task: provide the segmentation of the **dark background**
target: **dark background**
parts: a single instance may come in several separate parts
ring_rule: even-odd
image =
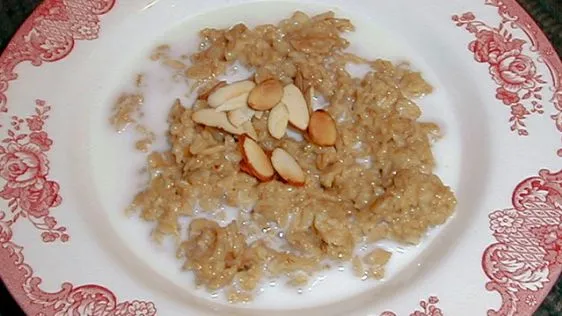
[[[562,0],[518,0],[521,4],[535,19],[544,31],[554,45],[559,55],[562,55]],[[15,31],[24,20],[42,0],[0,0],[0,51],[2,51]],[[562,316],[562,278],[561,278],[537,311],[534,316]],[[9,316],[15,316],[24,314],[12,298],[2,282],[0,282],[0,315]]]

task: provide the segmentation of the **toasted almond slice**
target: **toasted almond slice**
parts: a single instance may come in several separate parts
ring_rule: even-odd
[[[192,114],[192,120],[197,123],[212,127],[220,128],[232,134],[239,135],[245,133],[244,129],[237,127],[230,123],[225,112],[218,112],[214,109],[207,108],[199,110]]]
[[[281,139],[285,135],[289,119],[289,113],[287,108],[285,104],[279,103],[270,111],[268,119],[268,131],[270,132],[271,136],[277,139]]]
[[[312,115],[310,119],[310,123],[308,127],[308,134],[312,142],[318,145],[323,146],[331,146],[335,145],[337,137],[337,133],[336,124],[334,120],[329,113],[323,110],[316,110]]]
[[[255,140],[259,139],[256,131],[252,123],[253,122],[247,121],[242,124],[242,129],[244,130],[244,134],[248,135],[250,137]]]
[[[308,126],[310,117],[309,118],[308,108],[307,104],[302,92],[293,84],[290,84],[284,87],[284,93],[281,102],[286,105],[289,113],[289,122],[297,128],[301,130],[306,130]]]
[[[297,69],[296,76],[295,74],[294,83],[296,87],[300,90],[304,92],[306,90],[305,81],[304,77],[300,69]]]
[[[230,111],[242,108],[247,107],[247,102],[249,93],[244,93],[227,101],[216,108],[217,111]]]
[[[227,115],[229,120],[233,125],[238,126],[242,125],[242,124],[251,120],[255,113],[255,111],[248,107],[246,106],[241,108],[230,111]]]
[[[309,114],[311,115],[314,111],[313,105],[314,103],[315,91],[313,86],[310,86],[306,91],[304,94],[305,99],[308,107]]]
[[[199,92],[198,99],[201,100],[207,100],[210,94],[214,93],[217,90],[227,85],[227,81],[220,81],[215,84],[211,86],[209,85],[204,85]]]
[[[239,139],[239,141],[242,153],[243,159],[241,163],[241,170],[255,177],[262,182],[269,181],[273,178],[275,172],[269,158],[262,148],[252,139],[243,134]]]
[[[256,110],[262,111],[271,109],[280,102],[283,95],[283,86],[279,80],[273,79],[268,79],[258,84],[250,93],[248,100],[248,105],[252,108]]]
[[[209,106],[215,108],[223,104],[227,101],[243,94],[248,93],[255,87],[255,82],[247,80],[238,82],[219,88],[209,95],[208,100]]]
[[[192,120],[196,122],[197,123],[213,127],[218,127],[221,123],[222,119],[222,115],[221,112],[217,112],[216,110],[206,108],[208,109],[202,109],[197,111],[192,114]]]
[[[263,117],[264,113],[264,111],[255,111],[255,115],[254,115],[257,119],[261,119]]]
[[[303,186],[305,182],[305,173],[295,159],[287,152],[283,149],[277,147],[272,153],[271,160],[273,167],[278,174],[288,183],[295,186]]]

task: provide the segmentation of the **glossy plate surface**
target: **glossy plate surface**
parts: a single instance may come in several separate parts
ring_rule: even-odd
[[[562,268],[562,63],[544,35],[515,0],[340,1],[336,0],[267,1],[95,0],[46,0],[28,19],[0,57],[0,276],[28,315],[204,315],[208,314],[291,315],[531,315],[555,282]],[[225,27],[241,21],[252,24],[278,21],[296,10],[314,13],[330,10],[352,19],[358,30],[351,37],[353,51],[367,57],[410,61],[437,90],[421,102],[425,119],[437,121],[446,135],[435,147],[439,176],[456,191],[459,203],[454,216],[442,227],[433,230],[422,244],[394,256],[383,282],[356,282],[336,272],[321,279],[316,287],[301,294],[278,288],[267,288],[253,304],[229,305],[194,287],[190,274],[182,272],[168,248],[154,246],[149,238],[150,226],[127,218],[123,210],[141,183],[137,173],[146,157],[132,150],[132,134],[115,134],[107,123],[112,102],[141,69],[154,78],[147,95],[147,113],[162,145],[169,100],[161,98],[182,90],[164,74],[158,72],[146,57],[157,43],[182,43],[185,53],[194,47],[197,29],[207,26]]]

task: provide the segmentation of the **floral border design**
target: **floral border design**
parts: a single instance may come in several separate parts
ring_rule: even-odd
[[[420,300],[419,305],[422,310],[417,310],[411,313],[409,316],[442,316],[444,315],[441,309],[437,305],[439,302],[439,298],[436,296],[431,296],[426,300]],[[379,316],[398,316],[393,312],[389,311],[385,311]]]
[[[24,260],[23,251],[24,247],[14,243],[12,226],[21,218],[26,218],[41,232],[42,241],[47,243],[59,240],[66,243],[70,237],[65,226],[59,226],[55,218],[49,214],[51,210],[61,204],[62,198],[59,194],[59,185],[56,181],[48,180],[49,170],[49,161],[47,155],[53,143],[44,128],[52,107],[42,100],[36,100],[35,114],[25,118],[12,115],[5,137],[0,144],[0,177],[6,181],[0,193],[0,198],[8,200],[9,213],[0,210],[0,258],[3,267],[2,276],[12,293],[29,315],[83,315],[93,313],[97,315],[138,315],[151,316],[156,315],[156,308],[153,302],[134,300],[119,303],[113,293],[103,286],[91,284],[78,286],[66,282],[61,285],[61,290],[52,293],[44,291],[38,287],[42,282],[41,278],[33,275],[33,270]],[[17,75],[14,71],[15,66],[25,61],[29,61],[36,66],[40,66],[44,61],[53,62],[62,59],[70,53],[76,40],[84,39],[91,40],[97,38],[99,30],[99,15],[106,13],[113,7],[114,0],[71,0],[65,1],[51,0],[40,5],[21,28],[0,57],[0,113],[8,113],[6,93],[9,81],[17,79]],[[434,306],[439,300],[435,297],[430,297],[428,302],[419,301],[423,311],[414,311],[411,316],[441,316],[440,309]],[[396,315],[390,312],[384,312],[388,315]]]
[[[41,237],[44,242],[52,242],[58,240],[66,243],[70,237],[65,226],[59,226],[56,219],[50,215],[50,209],[60,205],[62,198],[59,194],[59,184],[47,178],[49,173],[49,162],[46,154],[51,148],[53,142],[43,128],[52,108],[42,100],[36,100],[35,114],[25,119],[17,116],[11,116],[11,129],[8,129],[6,137],[0,141],[0,178],[6,181],[0,193],[0,197],[8,202],[9,214],[0,210],[0,219],[5,221],[9,227],[21,218],[25,218],[35,226],[38,230],[42,231]]]
[[[10,271],[9,275],[3,274],[3,280],[7,283],[12,294],[18,301],[27,314],[41,316],[52,315],[56,316],[73,315],[134,316],[140,315],[147,316],[156,316],[156,308],[153,302],[135,300],[131,301],[119,302],[111,291],[103,286],[91,284],[75,286],[67,282],[63,283],[60,290],[52,293],[43,291],[39,286],[43,280],[39,277],[33,276],[33,269],[24,262],[23,252],[24,248],[11,241],[12,233],[9,225],[4,221],[0,220],[0,257],[5,271]]]
[[[17,65],[28,60],[33,66],[40,66],[44,62],[53,62],[63,59],[73,50],[76,40],[93,40],[97,38],[99,33],[99,16],[109,12],[115,4],[115,0],[52,0],[41,3],[16,33],[0,56],[0,113],[7,113],[7,97],[5,93],[9,87],[9,82],[18,78],[14,70]]]
[[[0,144],[0,176],[5,182],[0,192],[0,198],[7,201],[8,211],[0,210],[0,263],[2,279],[28,315],[83,315],[87,314],[125,316],[141,315],[150,316],[156,315],[156,308],[153,302],[134,300],[119,303],[113,293],[103,286],[91,284],[76,286],[67,282],[63,283],[59,291],[50,293],[40,289],[41,278],[33,275],[33,270],[24,260],[23,251],[24,247],[13,242],[13,225],[21,218],[26,218],[41,234],[42,242],[49,243],[58,240],[66,243],[70,237],[65,227],[58,224],[56,219],[50,215],[51,209],[61,204],[62,198],[59,194],[59,184],[49,179],[49,161],[47,155],[53,143],[45,130],[45,124],[52,107],[42,100],[35,100],[35,113],[25,118],[14,115],[9,118],[9,125]],[[31,15],[21,27],[0,57],[0,113],[8,114],[7,98],[6,93],[10,81],[17,79],[18,75],[14,72],[15,66],[28,60],[33,66],[39,66],[44,62],[53,62],[63,59],[72,51],[76,40],[92,40],[98,37],[100,20],[99,16],[109,12],[113,7],[116,0],[48,0],[41,4]]]
[[[63,283],[60,291],[53,293],[44,292],[39,288],[42,278],[34,277],[32,268],[24,262],[23,247],[12,242],[12,229],[18,211],[21,217],[46,219],[34,226],[45,233],[59,232],[58,238],[41,234],[44,242],[67,239],[64,226],[59,226],[48,213],[61,202],[56,182],[48,180],[48,160],[42,160],[52,143],[39,121],[44,122],[48,117],[49,107],[39,99],[36,103],[36,114],[24,119],[12,116],[10,124],[12,131],[7,134],[1,153],[2,169],[8,166],[17,166],[0,173],[7,182],[1,192],[0,197],[12,201],[12,217],[7,219],[4,211],[0,218],[0,261],[3,267],[3,278],[28,313],[36,315],[50,315],[83,314],[90,310],[101,315],[135,315],[139,313],[155,315],[156,309],[153,303],[136,300],[118,303],[113,292],[99,285],[85,285],[76,287],[69,283]],[[538,238],[543,260],[552,263],[547,278],[560,268],[560,240],[560,220],[552,222],[553,206],[557,213],[560,209],[560,172],[552,174],[544,170],[537,177],[529,178],[520,184],[514,195],[514,208],[490,213],[491,228],[499,242],[489,247],[483,260],[483,268],[492,281],[488,283],[487,288],[501,293],[504,301],[500,312],[488,311],[493,315],[505,312],[509,315],[528,310],[541,299],[540,294],[546,291],[544,273],[540,275],[540,265],[531,270],[531,275],[539,274],[538,279],[524,281],[519,269],[507,271],[503,255],[522,255],[509,250],[517,249],[509,238],[525,229]],[[115,0],[46,0],[28,19],[0,57],[0,113],[8,113],[6,92],[9,82],[18,78],[13,68],[18,64],[27,60],[36,66],[62,59],[70,53],[76,40],[92,40],[97,38],[99,30],[99,16],[110,11]],[[533,73],[534,69],[525,58],[513,53],[524,44],[504,34],[500,34],[512,53],[491,54],[496,60],[495,68],[489,72],[504,89],[498,92],[498,99],[509,105],[513,112],[512,129],[523,135],[527,135],[524,120],[529,113],[540,113],[543,107],[538,105],[542,99],[534,95],[542,90],[533,91],[529,97],[524,98],[527,92],[544,84],[540,78],[529,79],[527,75]],[[557,112],[550,117],[555,120],[557,129],[562,132],[562,91],[560,87],[560,63],[547,40],[530,18],[513,0],[488,0],[487,4],[496,6],[505,21],[522,28],[530,37],[531,50],[538,51],[549,68],[554,79],[556,90],[552,99]],[[412,312],[414,316],[441,316],[441,310],[436,305],[440,300],[432,296],[426,301],[420,301],[421,311]],[[549,224],[536,227],[528,224],[536,219],[529,214],[548,214]],[[484,52],[488,43],[485,35],[474,43],[472,53]],[[511,106],[522,100],[530,100],[531,107],[523,106],[528,113],[521,118],[521,108]],[[21,189],[19,182],[27,182],[30,178],[35,179],[23,187],[36,189],[45,194],[35,194]],[[522,268],[533,267],[533,260],[527,259]],[[525,94],[517,94],[519,101],[515,101],[514,91],[526,90]],[[470,16],[463,16],[465,28],[470,22]],[[522,284],[528,288],[508,288],[507,284],[518,286]],[[502,84],[518,76],[523,77],[512,83]],[[519,14],[525,23],[516,18],[510,18]],[[384,316],[396,315],[391,312],[384,312]],[[562,148],[557,153],[562,156]]]
[[[11,128],[6,130],[6,137],[0,142],[0,177],[6,181],[0,193],[0,198],[8,201],[9,214],[0,210],[0,260],[4,261],[2,275],[4,281],[27,313],[37,310],[34,315],[87,315],[91,309],[100,315],[137,315],[152,316],[156,314],[155,303],[135,300],[118,303],[114,294],[103,286],[90,284],[76,287],[68,282],[63,283],[59,291],[51,293],[40,290],[41,278],[33,275],[33,270],[24,260],[23,251],[24,247],[13,243],[13,226],[19,218],[27,218],[38,230],[43,231],[41,235],[43,242],[52,242],[56,240],[67,242],[70,238],[64,226],[59,226],[55,218],[49,214],[51,209],[61,204],[62,198],[58,193],[59,187],[58,183],[48,179],[49,171],[49,161],[47,155],[53,143],[44,128],[52,107],[42,100],[36,100],[35,114],[22,118],[18,116],[11,116]]]
[[[471,12],[452,16],[453,22],[459,27],[463,27],[469,32],[475,35],[476,39],[468,44],[468,50],[472,52],[476,62],[488,65],[489,73],[497,86],[495,98],[510,108],[509,128],[520,136],[529,136],[525,121],[530,115],[544,114],[543,101],[543,95],[547,82],[537,72],[537,62],[545,63],[549,70],[553,80],[553,93],[550,101],[554,106],[554,113],[549,116],[555,121],[555,128],[562,134],[562,71],[562,63],[552,48],[548,40],[531,18],[514,0],[487,0],[485,4],[497,7],[501,20],[497,27],[493,27],[480,20]],[[518,28],[523,30],[530,40],[524,40],[513,36],[512,30]],[[524,52],[524,46],[528,47],[531,52],[538,53],[538,58],[534,59]],[[562,157],[562,147],[557,150],[557,156]]]
[[[485,249],[482,260],[482,266],[485,273],[490,280],[486,285],[487,290],[496,291],[501,295],[502,304],[498,310],[488,309],[488,315],[502,315],[531,314],[546,296],[562,270],[562,171],[553,173],[547,170],[541,170],[538,177],[531,177],[520,183],[514,191],[512,200],[513,208],[495,211],[489,214],[490,226],[496,242]],[[476,35],[476,39],[467,45],[477,62],[488,64],[490,75],[498,86],[495,97],[511,108],[510,128],[521,136],[528,136],[524,120],[528,115],[544,113],[541,93],[546,92],[544,79],[536,76],[536,63],[544,63],[550,72],[554,86],[548,87],[553,96],[546,102],[552,103],[555,111],[549,117],[554,120],[557,132],[562,133],[562,62],[543,33],[533,20],[515,0],[486,0],[486,4],[497,8],[501,21],[499,26],[494,28],[479,20],[471,12],[451,17],[457,25]],[[528,40],[514,38],[510,30],[521,29],[527,36]],[[524,45],[539,57],[533,59],[522,53]],[[558,148],[557,155],[562,158],[562,148]]]
[[[511,124],[511,130],[522,136],[528,136],[525,120],[530,114],[543,114],[542,91],[546,83],[538,73],[535,63],[532,59],[523,53],[523,46],[528,42],[514,37],[509,30],[509,22],[503,19],[498,27],[491,27],[476,18],[473,13],[469,12],[460,16],[454,15],[452,18],[456,25],[465,29],[476,36],[476,40],[469,43],[468,48],[473,54],[476,62],[488,64],[490,75],[498,86],[495,97],[511,108],[511,116],[509,120]]]
[[[490,227],[497,242],[487,247],[483,254],[482,265],[484,272],[490,280],[486,285],[486,289],[490,291],[496,291],[502,296],[502,304],[499,310],[489,309],[488,315],[509,316],[519,314],[531,314],[549,290],[549,284],[555,282],[562,269],[562,170],[555,172],[542,169],[538,176],[527,178],[517,185],[512,196],[512,208],[497,210],[489,214]]]

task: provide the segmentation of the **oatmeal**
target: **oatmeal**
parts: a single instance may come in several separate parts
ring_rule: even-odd
[[[372,246],[379,240],[388,239],[407,244],[418,244],[430,228],[444,223],[452,213],[456,203],[455,195],[433,172],[435,162],[430,145],[440,137],[437,124],[418,121],[421,111],[413,99],[432,92],[432,88],[421,75],[402,64],[396,65],[384,60],[367,60],[346,52],[349,42],[341,35],[354,29],[350,20],[337,18],[330,12],[311,17],[300,11],[276,25],[268,24],[252,28],[239,24],[227,29],[205,29],[201,31],[201,49],[182,62],[168,57],[169,46],[159,46],[150,57],[181,74],[196,86],[198,97],[194,104],[183,104],[177,99],[169,111],[168,151],[149,153],[147,165],[150,179],[145,189],[134,198],[131,209],[139,211],[142,219],[156,223],[152,235],[158,243],[167,237],[175,238],[179,244],[177,254],[187,270],[195,274],[197,284],[210,290],[225,289],[230,301],[249,301],[262,282],[268,278],[286,276],[288,286],[300,287],[307,284],[314,274],[337,263],[350,261],[355,275],[360,278],[382,279],[392,253],[377,246],[363,256],[356,255],[359,246]],[[219,80],[236,62],[254,72],[251,77],[236,83]],[[345,69],[349,63],[368,65],[372,70],[361,78],[354,77]],[[218,224],[225,217],[221,209],[226,206],[238,209],[236,218],[227,225]],[[130,106],[117,108],[115,113],[127,124],[129,107],[136,109],[132,101]],[[187,237],[184,241],[179,218],[188,218]],[[325,100],[328,105],[319,110],[319,100]],[[288,133],[296,133],[303,137],[290,137]],[[153,140],[154,134],[146,133],[147,138]]]
[[[125,129],[129,124],[133,124],[138,122],[138,118],[140,114],[140,108],[144,101],[143,95],[139,94],[122,94],[117,100],[114,105],[112,114],[110,118],[110,122],[117,131],[121,131]]]
[[[140,138],[135,143],[135,148],[142,152],[148,152],[155,139],[156,135],[140,121],[144,115],[142,108],[144,101],[144,96],[138,91],[134,93],[124,93],[119,96],[113,106],[111,115],[109,119],[110,123],[116,131],[121,132],[125,130],[129,126],[133,126],[136,133]],[[135,87],[140,88],[143,86],[144,76],[143,74],[137,74],[135,77]]]

